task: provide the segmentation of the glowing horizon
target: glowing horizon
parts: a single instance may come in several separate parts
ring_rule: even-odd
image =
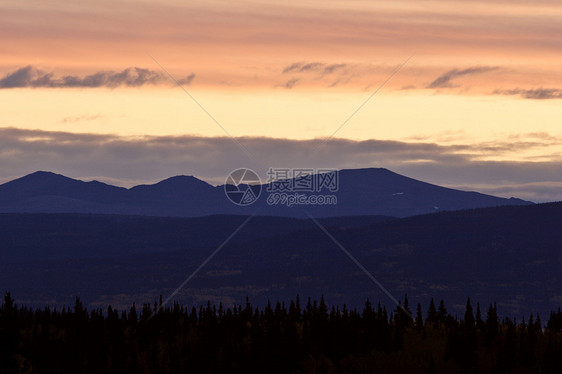
[[[0,111],[0,129],[16,129],[66,133],[112,135],[128,139],[174,136],[200,136],[212,139],[230,135],[241,138],[266,138],[264,144],[286,139],[301,142],[328,137],[359,142],[374,140],[416,144],[424,142],[462,154],[469,146],[471,162],[526,163],[528,171],[536,161],[556,167],[562,159],[562,71],[559,66],[562,56],[562,4],[552,1],[470,1],[461,3],[450,1],[336,1],[328,3],[312,0],[297,3],[249,1],[233,3],[215,0],[203,3],[169,0],[156,4],[147,1],[21,2],[9,0],[0,4]],[[0,148],[7,162],[0,179],[14,174],[9,158],[22,143],[9,143]],[[378,163],[376,157],[360,161],[350,156],[341,164],[351,167]],[[411,55],[411,59],[356,113],[361,104]],[[543,174],[536,182],[557,183],[562,179]],[[194,103],[168,75],[168,71],[198,102]],[[97,172],[116,179],[117,172],[100,168]],[[456,180],[450,183],[479,185],[468,176],[465,182]],[[196,103],[200,104],[227,130],[223,130]],[[515,184],[515,179],[504,178],[496,183]],[[436,171],[429,179],[443,181]],[[352,119],[334,133],[355,112]]]

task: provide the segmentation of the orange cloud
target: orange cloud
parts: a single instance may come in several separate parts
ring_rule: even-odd
[[[562,5],[556,2],[505,2],[459,1],[329,2],[312,1],[290,4],[279,1],[258,2],[243,1],[234,3],[223,1],[204,3],[182,3],[170,0],[161,2],[88,1],[73,3],[60,1],[25,4],[10,0],[0,4],[0,37],[3,41],[3,60],[0,72],[5,73],[30,64],[49,70],[61,69],[66,74],[89,74],[93,71],[122,69],[128,66],[154,67],[146,54],[153,54],[173,73],[183,77],[196,71],[199,84],[211,86],[275,87],[299,78],[298,87],[316,86],[322,87],[351,85],[361,89],[380,80],[409,55],[417,54],[410,67],[418,67],[417,74],[405,72],[389,85],[396,88],[410,85],[423,88],[443,72],[479,65],[508,67],[502,77],[481,79],[492,89],[547,85],[547,79],[561,81],[558,65],[562,52],[559,36],[562,32]],[[315,62],[329,66],[344,64],[355,65],[353,78],[333,86],[334,80],[311,80],[301,77],[278,77],[289,65],[304,61]],[[510,85],[493,86],[503,80],[510,80]],[[294,70],[287,73],[302,73]]]

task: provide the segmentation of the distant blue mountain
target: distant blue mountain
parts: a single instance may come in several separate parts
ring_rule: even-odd
[[[108,185],[97,181],[87,182],[73,179],[60,175],[49,172],[39,171],[1,185],[0,188],[1,200],[14,202],[29,199],[33,199],[50,196],[55,197],[62,197],[93,202],[116,202],[126,197],[127,193],[127,189]]]
[[[40,171],[0,185],[0,212],[9,213],[76,213],[125,214],[155,216],[195,217],[216,214],[251,214],[287,217],[305,217],[309,214],[318,217],[377,215],[403,217],[434,212],[509,205],[528,205],[534,203],[514,198],[506,199],[474,192],[467,192],[441,187],[406,177],[385,169],[368,168],[339,171],[339,190],[332,193],[337,199],[337,205],[311,205],[303,206],[269,205],[266,200],[268,185],[262,185],[262,196],[254,204],[243,207],[230,203],[224,192],[224,186],[213,186],[192,176],[176,176],[152,185],[140,185],[129,189],[113,186],[96,181],[84,182],[49,172]]]
[[[482,306],[496,301],[503,312],[512,317],[540,313],[541,319],[561,305],[562,291],[562,202],[524,206],[509,206],[436,213],[398,219],[380,216],[333,217],[315,220],[278,217],[249,217],[234,215],[219,215],[194,218],[80,214],[0,214],[0,286],[28,305],[72,305],[76,295],[92,307],[110,304],[114,307],[127,308],[135,301],[137,305],[157,299],[159,294],[169,295],[218,248],[223,249],[173,298],[186,305],[213,302],[243,304],[247,295],[256,305],[265,305],[268,300],[289,300],[297,294],[319,298],[323,295],[331,303],[359,308],[366,299],[395,308],[388,298],[342,251],[340,245],[350,253],[399,300],[406,294],[412,305],[431,298],[448,300],[451,313],[463,313],[467,296],[480,301]],[[338,241],[338,245],[318,227],[318,222]]]

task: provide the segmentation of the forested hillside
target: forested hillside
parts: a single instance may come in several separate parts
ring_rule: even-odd
[[[7,293],[0,311],[0,355],[2,373],[156,373],[205,372],[238,373],[256,372],[281,373],[371,373],[375,370],[380,373],[557,373],[562,366],[562,312],[552,312],[545,324],[537,315],[519,319],[499,319],[497,307],[493,305],[482,307],[467,301],[464,315],[460,318],[451,316],[442,300],[437,306],[431,298],[425,312],[419,304],[411,311],[406,297],[402,308],[390,310],[367,301],[362,309],[349,309],[344,306],[329,306],[323,298],[319,301],[302,301],[297,298],[288,304],[270,303],[263,309],[253,308],[248,301],[243,305],[214,305],[186,307],[175,303],[171,306],[162,306],[162,301],[120,311],[110,307],[88,311],[77,298],[74,308],[50,309],[31,309],[17,306]]]

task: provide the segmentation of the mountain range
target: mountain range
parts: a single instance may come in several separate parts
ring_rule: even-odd
[[[264,305],[269,300],[290,300],[297,294],[318,298],[323,295],[329,303],[360,307],[365,300],[380,301],[389,308],[396,307],[382,290],[347,257],[342,247],[350,253],[398,300],[407,295],[412,305],[433,298],[446,300],[452,313],[462,313],[468,296],[484,305],[496,301],[503,312],[513,317],[539,313],[543,318],[562,304],[562,202],[519,206],[508,206],[435,213],[404,218],[374,216],[327,218],[315,220],[280,217],[222,215],[188,218],[77,214],[0,214],[0,287],[26,305],[72,305],[77,295],[90,307],[128,307],[135,301],[137,305],[170,295],[218,248],[222,248],[190,282],[179,289],[173,299],[188,305],[210,302],[228,305],[243,303],[247,295],[254,305]],[[332,238],[317,225],[322,225]]]
[[[369,168],[338,171],[339,189],[328,194],[337,198],[337,204],[325,205],[289,206],[280,204],[270,205],[267,201],[267,192],[276,182],[261,185],[262,194],[255,203],[247,206],[239,206],[229,201],[225,192],[225,185],[213,186],[192,176],[176,176],[151,185],[139,185],[129,189],[110,185],[96,181],[85,182],[49,172],[40,171],[0,185],[0,212],[8,213],[77,213],[193,217],[222,214],[253,215],[291,217],[329,217],[371,215],[402,217],[435,212],[507,205],[527,205],[533,203],[515,198],[506,199],[474,192],[460,191],[423,182],[400,175],[386,169]]]
[[[142,185],[127,189],[94,181],[86,182],[47,172],[38,172],[0,185],[0,291],[11,291],[16,299],[27,305],[71,305],[77,295],[90,307],[128,307],[132,302],[145,303],[169,295],[219,248],[216,254],[186,286],[179,289],[174,298],[185,304],[199,304],[208,302],[243,303],[247,295],[258,306],[269,300],[290,300],[297,294],[319,298],[323,294],[330,303],[359,307],[367,298],[395,307],[384,292],[345,254],[346,250],[398,299],[407,294],[412,304],[432,298],[446,300],[453,313],[462,313],[467,296],[483,303],[497,302],[506,313],[512,316],[555,310],[562,302],[562,281],[559,271],[562,265],[562,203],[537,204],[514,198],[508,199],[446,188],[415,180],[384,169],[340,170],[336,204],[297,206],[269,205],[265,195],[272,184],[261,184],[262,195],[254,204],[242,207],[229,201],[224,191],[237,186],[213,186],[192,176],[177,176],[152,185]]]

